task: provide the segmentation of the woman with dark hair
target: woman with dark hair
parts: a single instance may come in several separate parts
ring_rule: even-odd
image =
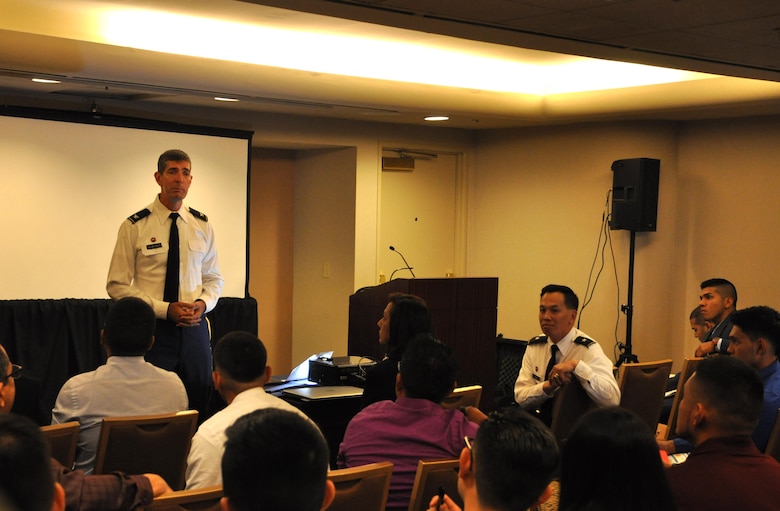
[[[388,296],[388,301],[382,317],[377,323],[379,331],[379,343],[387,347],[386,354],[382,361],[367,370],[365,386],[361,403],[362,408],[378,401],[396,399],[395,391],[397,366],[409,341],[420,334],[433,334],[432,321],[427,305],[423,299],[415,295],[400,293],[393,293]]]
[[[586,414],[578,420],[563,447],[560,483],[560,496],[559,511],[672,511],[676,509],[666,476],[657,444],[647,424],[631,411],[616,406],[594,410]]]

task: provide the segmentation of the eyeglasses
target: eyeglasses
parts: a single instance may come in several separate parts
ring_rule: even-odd
[[[12,364],[11,367],[12,370],[10,374],[1,379],[3,383],[7,383],[9,378],[14,379],[14,380],[19,379],[22,375],[22,365]]]

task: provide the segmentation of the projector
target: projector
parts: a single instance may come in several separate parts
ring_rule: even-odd
[[[309,361],[309,380],[324,385],[356,385],[365,381],[365,368],[375,365],[375,361],[367,357],[353,356],[342,356],[344,357],[322,358],[315,359]]]

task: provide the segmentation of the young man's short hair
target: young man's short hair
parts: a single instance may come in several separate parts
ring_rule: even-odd
[[[0,414],[0,509],[12,509],[18,511],[51,511],[54,495],[54,481],[51,469],[49,446],[37,425],[25,417],[14,414]]]
[[[400,374],[406,397],[429,400],[435,403],[439,403],[453,390],[459,366],[454,350],[432,336],[423,334],[413,339],[408,345],[400,362]]]
[[[763,383],[755,370],[745,363],[731,356],[707,357],[698,364],[691,382],[699,391],[695,394],[702,402],[716,410],[722,423],[732,430],[750,434],[755,428],[763,409]]]
[[[774,309],[766,306],[756,306],[738,310],[731,316],[732,324],[737,327],[754,342],[759,338],[764,338],[771,345],[775,355],[780,354],[780,313]]]
[[[104,330],[105,342],[110,349],[112,355],[123,356],[142,356],[150,347],[156,326],[156,319],[153,309],[144,301],[135,297],[126,297],[119,300],[112,305],[106,314]]]
[[[164,152],[159,156],[157,168],[158,168],[158,173],[162,174],[165,170],[168,161],[172,161],[176,162],[183,161],[192,162],[188,154],[182,150],[176,149],[171,149]]]
[[[235,381],[243,383],[251,382],[263,376],[267,363],[267,351],[261,340],[256,336],[246,331],[235,331],[227,334],[220,339],[215,346],[213,355],[215,366],[225,376]]]
[[[478,430],[472,449],[475,476],[477,485],[477,493],[481,506],[502,511],[523,510],[528,508],[537,501],[551,481],[559,463],[559,450],[555,439],[550,430],[539,420],[520,408],[508,407],[491,413]]]
[[[737,290],[733,283],[723,278],[712,278],[704,281],[700,284],[700,289],[704,289],[708,287],[714,287],[722,297],[726,298],[728,297],[733,298],[734,303],[733,307],[736,308],[737,302]]]
[[[295,413],[281,409],[268,408],[258,410],[240,418],[226,430],[226,440],[222,463],[223,492],[237,511],[274,511],[285,509],[300,511],[318,511],[323,505],[329,461],[329,451],[326,441],[314,424]]]
[[[550,284],[543,287],[540,294],[540,297],[549,293],[561,293],[564,297],[564,302],[567,308],[573,310],[577,310],[579,306],[579,300],[577,296],[571,288],[567,286],[554,284]]]

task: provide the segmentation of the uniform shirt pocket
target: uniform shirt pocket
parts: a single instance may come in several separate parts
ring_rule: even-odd
[[[203,253],[207,252],[207,246],[205,241],[197,239],[188,240],[188,246],[190,251],[195,252]]]

